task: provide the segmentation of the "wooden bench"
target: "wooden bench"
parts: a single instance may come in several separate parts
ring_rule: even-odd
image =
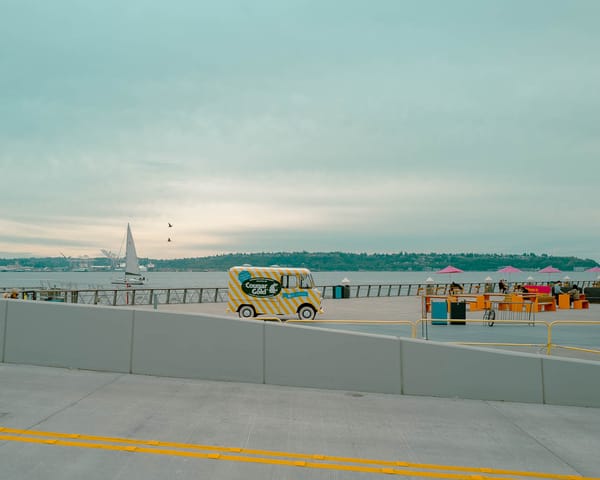
[[[589,309],[589,301],[585,300],[574,300],[572,306],[573,309]]]
[[[580,294],[579,299],[575,300],[573,300],[572,304],[572,308],[575,309],[589,309],[589,302],[583,294]]]
[[[534,300],[534,307],[537,312],[544,311],[557,311],[555,299],[552,295],[537,295]]]

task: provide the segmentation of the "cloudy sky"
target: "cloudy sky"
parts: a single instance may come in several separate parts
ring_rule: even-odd
[[[0,160],[1,174],[0,257],[79,255],[100,256],[100,248],[119,252],[129,221],[141,257],[172,258],[235,252],[282,251],[550,253],[600,259],[600,28],[600,3],[596,0],[374,0],[177,0],[79,1],[0,0]]]

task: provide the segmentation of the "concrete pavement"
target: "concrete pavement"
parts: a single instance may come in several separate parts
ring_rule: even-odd
[[[461,400],[282,387],[263,385],[164,378],[4,364],[0,366],[0,478],[36,480],[199,479],[373,479],[386,474],[406,478],[464,478],[484,480],[491,478],[562,478],[566,475],[578,475],[588,478],[600,478],[600,409]]]

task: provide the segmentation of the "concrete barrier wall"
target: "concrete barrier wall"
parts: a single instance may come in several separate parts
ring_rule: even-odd
[[[318,329],[301,326],[269,323],[265,325],[265,383],[292,386],[300,386],[329,389],[341,389],[388,393],[401,393],[400,362],[400,343],[397,338]]]
[[[501,351],[485,348],[467,348],[422,340],[412,340],[402,339],[403,394],[452,397],[487,400],[499,400],[516,402],[543,403],[542,362],[540,356]]]
[[[133,311],[128,309],[91,308],[79,305],[67,305],[58,303],[11,300],[8,304],[6,319],[4,362],[22,363],[106,371],[130,372],[130,357],[132,337]]]
[[[132,373],[191,378],[259,383],[263,383],[264,331],[262,322],[252,321],[245,321],[229,318],[216,318],[211,316],[167,313],[137,310],[135,314],[132,359]]]
[[[600,365],[596,362],[571,360],[567,359],[543,358],[542,363],[545,388],[545,403],[559,405],[590,406],[600,407]]]
[[[8,305],[8,301],[0,300],[0,361],[3,361],[4,357],[4,352],[6,320],[6,313]]]
[[[309,327],[204,315],[179,314],[148,310],[0,299],[0,359],[5,362],[202,379],[263,383],[316,388],[521,402],[600,407],[600,362],[563,359],[489,349],[464,347],[429,341],[345,332]]]

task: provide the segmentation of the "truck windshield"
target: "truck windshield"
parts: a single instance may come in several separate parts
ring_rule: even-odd
[[[300,287],[303,288],[314,288],[314,281],[311,274],[302,274],[300,278]]]

